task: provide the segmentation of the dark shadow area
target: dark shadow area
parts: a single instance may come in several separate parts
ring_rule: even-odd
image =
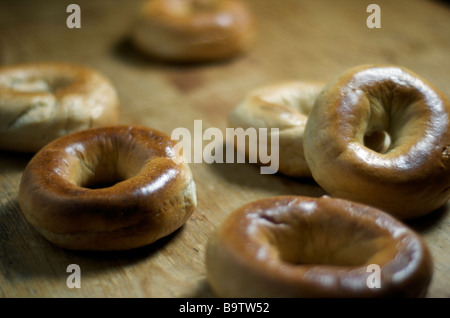
[[[428,214],[424,216],[409,220],[405,221],[404,223],[411,227],[416,231],[422,234],[426,232],[431,231],[437,226],[439,225],[449,212],[449,202],[447,204]]]
[[[256,164],[246,162],[244,163],[237,163],[237,157],[235,157],[234,163],[226,163],[226,146],[224,146],[221,154],[219,155],[224,163],[212,163],[208,165],[212,172],[228,182],[252,189],[261,189],[273,192],[273,195],[297,195],[314,197],[318,197],[327,193],[314,181],[314,178],[295,178],[284,175],[278,172],[274,174],[261,174],[261,167]]]
[[[259,166],[246,163],[214,163],[209,165],[208,165],[213,172],[228,182],[252,189],[259,189],[273,191],[275,195],[297,195],[317,197],[327,193],[312,179],[304,178],[294,178],[278,174],[261,174]]]
[[[161,238],[155,242],[148,245],[132,249],[120,251],[77,251],[65,250],[65,253],[69,253],[71,257],[79,259],[81,263],[89,263],[84,266],[84,274],[95,274],[102,271],[114,268],[121,268],[150,258],[168,246],[184,229],[184,227],[182,227],[165,237]]]
[[[133,44],[129,37],[123,37],[116,42],[112,49],[112,54],[120,60],[125,62],[133,66],[140,67],[147,67],[151,66],[155,62],[143,54],[139,51],[137,49]]]
[[[14,172],[23,171],[28,163],[32,158],[35,154],[25,153],[21,153],[4,151],[0,151],[0,175],[6,174],[9,172]]]
[[[450,0],[434,0],[435,2],[445,5],[450,6]]]
[[[37,277],[44,278],[48,277],[67,278],[66,268],[70,264],[76,264],[80,266],[84,275],[94,275],[99,272],[112,270],[136,263],[148,258],[164,248],[183,231],[183,227],[151,244],[133,249],[121,251],[77,251],[60,248],[41,236],[33,226],[29,224],[22,212],[17,201],[13,201],[3,206],[0,215],[0,271],[5,279],[12,281],[19,281],[25,278]]]
[[[207,67],[215,65],[225,65],[230,63],[239,58],[239,55],[224,59],[215,61],[195,62],[181,62],[165,60],[148,54],[142,51],[134,45],[130,37],[128,36],[124,36],[116,42],[112,49],[113,56],[126,63],[132,66],[139,67],[163,68],[184,69],[198,69],[203,67]]]

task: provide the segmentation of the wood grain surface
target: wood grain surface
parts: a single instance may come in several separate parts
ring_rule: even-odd
[[[134,49],[127,36],[143,1],[72,0],[32,1],[12,1],[0,0],[0,65],[7,65],[24,62],[63,61],[88,65],[106,74],[117,88],[122,104],[121,123],[145,125],[170,133],[177,127],[193,128],[194,120],[202,119],[204,129],[210,127],[227,128],[227,115],[249,91],[262,85],[293,79],[328,80],[349,67],[369,63],[392,63],[408,68],[428,79],[450,97],[450,7],[447,2],[411,0],[329,0],[247,0],[258,20],[258,39],[247,53],[228,61],[198,65],[171,65],[146,58]],[[185,226],[168,237],[146,247],[119,253],[74,252],[57,248],[38,235],[21,214],[17,199],[20,178],[31,155],[0,152],[0,297],[214,297],[205,278],[204,251],[209,235],[232,210],[252,200],[274,195],[291,194],[318,196],[325,193],[313,180],[288,178],[280,175],[261,175],[258,168],[249,164],[190,164],[197,184],[198,207]],[[443,207],[427,216],[407,223],[421,234],[431,250],[435,266],[433,279],[427,297],[450,297],[450,203]],[[73,1],[81,6],[81,29],[68,29],[66,8]],[[381,29],[368,29],[366,9],[369,3],[378,3],[381,9]],[[70,264],[78,264],[81,269],[81,288],[68,289],[66,268]]]

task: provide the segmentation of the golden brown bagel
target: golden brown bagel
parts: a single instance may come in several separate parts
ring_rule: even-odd
[[[178,62],[197,62],[219,60],[231,57],[246,50],[253,41],[256,33],[256,22],[253,15],[244,3],[238,0],[147,0],[132,31],[131,38],[136,47],[148,55],[164,60]]]
[[[28,152],[36,152],[51,141],[64,135],[83,129],[94,127],[116,124],[119,118],[119,103],[116,90],[105,76],[94,70],[87,67],[62,63],[39,63],[0,67],[0,148],[6,150]]]
[[[450,104],[444,95],[424,79],[409,70],[395,66],[386,65],[374,66],[367,65],[349,69],[327,85],[318,97],[309,117],[305,130],[304,145],[306,160],[316,182],[331,195],[375,206],[401,219],[408,219],[427,214],[445,204],[450,199]],[[390,143],[386,150],[379,152],[384,146],[383,132],[390,136]]]
[[[229,115],[229,123],[231,127],[236,128],[240,127],[244,129],[253,128],[267,128],[269,136],[272,128],[278,128],[279,162],[279,172],[286,175],[296,177],[311,177],[311,173],[306,163],[303,148],[304,129],[310,112],[317,96],[326,83],[318,82],[291,81],[272,84],[258,88],[248,94]],[[244,151],[248,154],[248,147]]]
[[[42,235],[55,244],[68,249],[85,250],[123,250],[147,245],[173,232],[184,224],[196,206],[195,184],[189,167],[173,149],[175,142],[162,132],[143,127],[123,126],[111,126],[80,131],[53,141],[35,155],[25,169],[19,189],[19,204],[26,218]]]
[[[283,196],[263,199],[249,203],[231,213],[213,234],[208,242],[206,254],[207,277],[215,294],[220,297],[266,298],[279,297],[424,297],[432,277],[433,265],[429,250],[421,238],[414,232],[388,214],[372,207],[326,196],[319,198],[311,198],[296,196]],[[371,285],[377,281],[373,274],[372,263],[380,267],[379,286]]]

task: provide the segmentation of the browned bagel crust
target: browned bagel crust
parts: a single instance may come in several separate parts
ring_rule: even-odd
[[[349,69],[328,84],[318,97],[309,117],[305,130],[304,148],[306,160],[316,182],[331,195],[375,206],[401,219],[409,219],[424,215],[444,205],[450,199],[450,102],[438,89],[418,75],[407,69],[390,65],[365,65]],[[392,140],[389,147],[383,152],[371,150],[364,140],[383,131],[387,132]]]
[[[64,63],[32,63],[0,67],[0,148],[5,150],[27,152],[36,152],[51,141],[64,135],[83,129],[116,124],[119,118],[119,101],[117,93],[110,81],[104,75],[93,69],[83,66]]]
[[[149,0],[145,2],[141,13],[131,33],[131,39],[135,46],[144,53],[152,57],[171,62],[198,62],[220,60],[232,57],[245,51],[254,41],[256,34],[256,20],[247,6],[239,0]]]
[[[266,297],[424,297],[432,277],[433,265],[429,251],[422,239],[405,225],[388,214],[372,207],[326,196],[319,198],[311,198],[296,196],[282,196],[258,200],[245,205],[230,214],[210,238],[206,252],[207,278],[215,294],[220,297],[241,297],[245,298]],[[367,269],[370,264],[380,265],[380,289],[367,284],[373,271]]]
[[[19,189],[19,204],[27,220],[45,237],[56,245],[69,249],[92,250],[120,250],[138,247],[149,244],[171,233],[183,225],[192,213],[196,205],[195,184],[189,167],[174,151],[175,142],[162,132],[144,127],[132,126],[111,126],[80,131],[60,138],[46,146],[34,156],[25,169]]]

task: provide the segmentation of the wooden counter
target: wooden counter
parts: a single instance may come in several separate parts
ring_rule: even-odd
[[[248,53],[229,61],[213,64],[184,66],[163,64],[146,58],[134,50],[127,37],[142,1],[76,0],[81,8],[82,29],[68,29],[66,8],[73,1],[8,1],[0,0],[0,64],[6,65],[23,62],[62,61],[86,64],[106,74],[117,88],[122,104],[121,123],[146,125],[170,133],[177,127],[193,128],[194,120],[202,119],[204,129],[211,127],[226,128],[228,114],[247,92],[262,85],[292,79],[327,80],[349,67],[369,63],[391,63],[406,67],[428,79],[450,97],[450,6],[446,2],[410,0],[360,1],[253,0],[248,2],[259,20],[259,37]],[[0,297],[208,297],[213,296],[205,279],[204,255],[206,242],[211,232],[234,209],[254,199],[283,194],[318,196],[325,192],[311,180],[297,180],[279,175],[261,175],[258,168],[249,164],[191,164],[197,185],[198,208],[182,229],[150,246],[121,253],[91,253],[67,251],[56,247],[41,238],[22,216],[17,200],[20,177],[31,156],[0,152]],[[409,224],[423,236],[431,251],[435,265],[434,277],[428,293],[428,297],[450,297],[450,203],[445,207]],[[373,1],[381,6],[381,29],[368,29],[366,7]],[[68,264],[78,264],[81,269],[81,289],[71,289],[66,286]]]

